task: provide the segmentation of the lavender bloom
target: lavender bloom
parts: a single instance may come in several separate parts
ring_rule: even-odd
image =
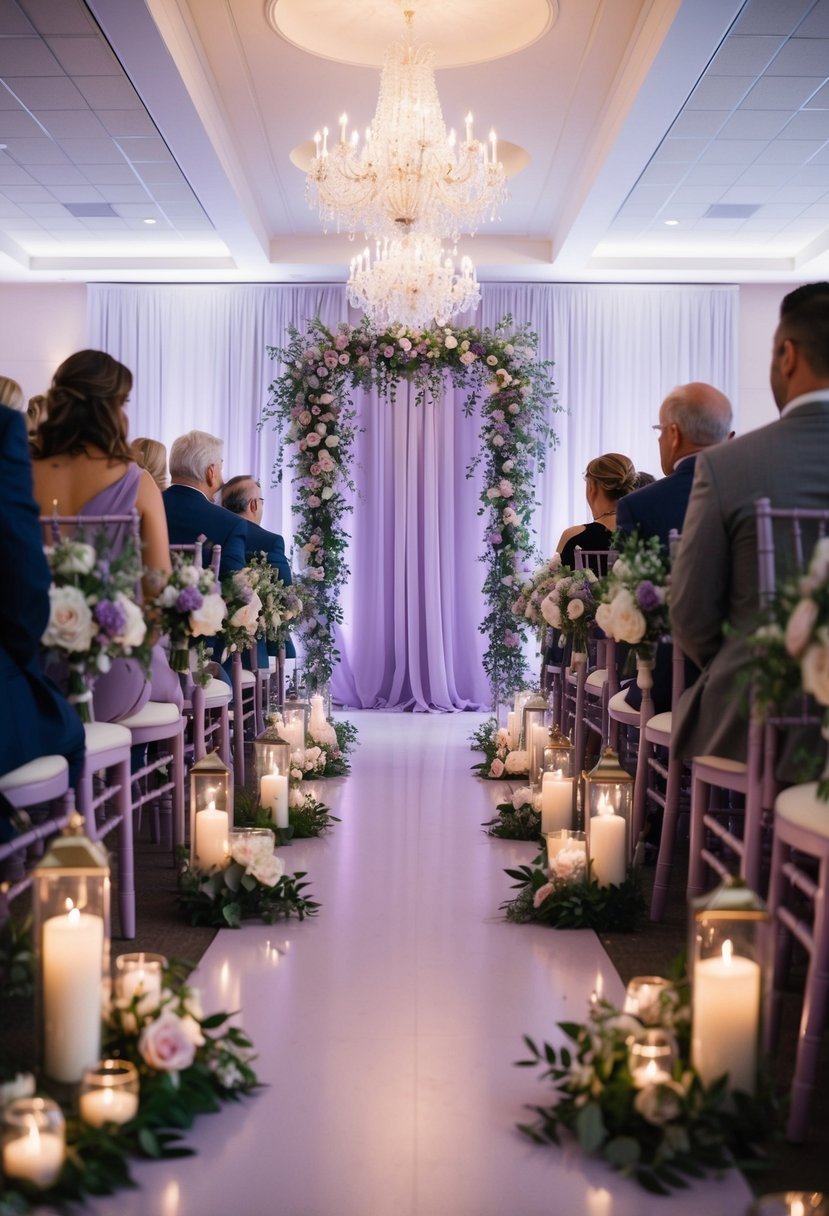
[[[470,350],[476,354],[477,356],[482,357],[486,354],[486,349],[484,345],[478,342],[473,342],[470,346]]]
[[[649,612],[661,607],[662,601],[657,589],[650,580],[643,580],[639,585],[636,592],[636,599],[639,607],[645,612]]]
[[[126,627],[126,618],[124,610],[118,605],[108,600],[102,600],[96,606],[93,614],[95,619],[101,627],[104,634],[111,638],[123,633]]]
[[[102,581],[106,581],[110,575],[110,563],[108,559],[100,557],[96,565],[96,576]]]
[[[495,547],[501,544],[503,539],[500,531],[493,530],[489,533],[487,538],[490,545]]]
[[[176,602],[176,610],[181,613],[187,613],[198,610],[203,605],[203,596],[199,589],[195,586],[190,585],[183,588],[178,595]]]

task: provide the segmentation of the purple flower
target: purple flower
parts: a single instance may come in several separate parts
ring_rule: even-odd
[[[643,611],[648,612],[653,611],[661,606],[662,602],[656,587],[650,580],[643,580],[639,585],[636,592],[636,599],[639,606]]]
[[[96,605],[93,615],[104,633],[110,637],[115,637],[123,633],[126,627],[126,616],[122,607],[108,600],[102,600]]]
[[[181,613],[187,613],[198,610],[203,605],[203,598],[202,594],[196,586],[186,586],[180,591],[176,601],[176,610]]]
[[[486,353],[486,349],[484,345],[478,342],[473,342],[470,346],[470,350],[475,353],[479,357],[483,357]]]
[[[489,532],[487,538],[488,542],[491,546],[495,547],[501,544],[503,540],[502,532],[495,530]]]
[[[504,645],[509,648],[516,648],[520,643],[520,637],[510,630],[506,630],[504,637]]]
[[[110,577],[110,563],[108,559],[102,557],[98,559],[96,566],[96,575],[100,580],[105,581]]]

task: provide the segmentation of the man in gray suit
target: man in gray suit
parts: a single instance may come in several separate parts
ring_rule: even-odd
[[[777,507],[829,508],[829,282],[800,287],[783,298],[773,344],[770,377],[772,392],[781,415],[779,421],[697,454],[694,480],[672,581],[672,619],[674,634],[689,657],[703,669],[700,678],[683,695],[677,716],[676,745],[683,758],[711,754],[737,760],[746,759],[748,727],[742,677],[749,651],[742,638],[756,625],[758,616],[758,581],[754,503],[765,496]],[[787,567],[785,550],[778,553],[778,572]]]

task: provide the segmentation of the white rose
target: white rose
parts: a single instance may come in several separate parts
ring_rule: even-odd
[[[528,769],[528,753],[525,751],[513,751],[507,754],[505,761],[505,771],[510,774],[519,774],[526,773]]]
[[[805,692],[812,694],[821,705],[829,706],[829,629],[824,626],[817,631],[815,642],[810,645],[801,659],[801,668],[803,688]]]
[[[445,338],[444,344],[447,349],[451,349],[456,348],[458,344],[457,339],[452,334],[448,334]]]
[[[339,439],[337,435],[328,435],[325,440],[325,445],[330,448],[336,448],[339,443]]]
[[[96,550],[93,546],[80,542],[70,542],[64,549],[63,554],[55,567],[56,571],[65,575],[79,574],[83,575],[91,572],[95,565],[97,558]]]
[[[175,604],[178,598],[179,591],[177,587],[170,583],[164,589],[160,597],[160,602],[163,608],[172,608]]]
[[[196,1044],[191,1029],[187,1024],[191,1019],[182,1019],[171,1011],[166,1011],[142,1030],[138,1044],[139,1052],[148,1066],[158,1071],[177,1072],[188,1068],[194,1063]]]
[[[524,786],[516,790],[512,795],[511,800],[514,810],[519,811],[523,805],[532,804],[532,792],[529,786]]]
[[[680,1117],[682,1109],[681,1100],[685,1097],[683,1087],[674,1081],[668,1081],[655,1085],[648,1085],[639,1090],[634,1100],[634,1108],[646,1121],[657,1127]]]
[[[301,790],[297,788],[290,789],[288,802],[290,807],[295,808],[299,808],[303,806],[305,801],[305,796]]]
[[[583,615],[585,610],[583,601],[577,599],[572,599],[567,606],[567,615],[569,619],[573,621],[577,620]]]
[[[324,487],[321,492],[321,499],[327,501],[332,497],[333,493],[333,489],[330,487]]]
[[[98,631],[89,606],[82,592],[73,586],[57,587],[53,585],[49,588],[50,610],[49,622],[42,638],[43,644],[47,647],[58,647],[69,652],[82,653],[89,649]]]
[[[818,615],[818,605],[810,598],[806,598],[799,601],[792,613],[787,623],[785,633],[785,644],[787,652],[793,657],[797,658],[803,653],[811,637]]]
[[[224,600],[219,594],[213,593],[203,597],[202,606],[189,614],[190,633],[195,637],[201,636],[212,637],[218,632],[227,613],[227,608]]]
[[[196,566],[191,563],[185,563],[180,567],[179,574],[180,582],[185,586],[190,585],[194,586],[198,584],[202,573]]]
[[[809,566],[809,574],[814,582],[816,588],[825,583],[829,577],[829,536],[817,541]]]
[[[540,609],[542,616],[547,623],[554,628],[561,628],[561,613],[556,599],[552,593],[541,602]]]
[[[316,432],[321,436],[325,435],[327,431],[327,427],[325,423],[320,422],[315,425]]]
[[[262,608],[261,598],[254,592],[250,602],[241,606],[230,619],[229,625],[234,628],[244,628],[251,635],[255,634]]]
[[[595,616],[595,620],[598,627],[605,633],[612,636],[611,624],[612,622],[612,613],[611,604],[602,602],[598,605]]]
[[[632,595],[627,589],[622,588],[612,600],[612,619],[609,630],[616,640],[635,645],[643,640],[646,630],[646,624],[645,617],[636,605]]]
[[[122,634],[115,639],[126,647],[135,647],[141,645],[145,638],[147,629],[142,610],[120,591],[116,596],[114,602],[121,607],[125,615],[125,627]]]

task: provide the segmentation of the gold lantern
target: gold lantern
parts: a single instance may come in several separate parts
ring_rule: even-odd
[[[563,776],[572,778],[574,774],[574,746],[571,740],[562,733],[558,725],[553,725],[549,729],[542,755],[542,772],[557,771]]]
[[[525,701],[522,712],[520,748],[527,754],[528,764],[528,774],[531,781],[538,781],[542,764],[543,752],[547,737],[547,728],[546,721],[549,710],[548,701],[539,693],[535,693]]]
[[[630,830],[633,806],[634,779],[621,765],[617,754],[612,748],[605,748],[593,769],[582,774],[584,821],[592,879],[602,886],[619,885],[625,880],[630,856]]]
[[[73,815],[64,831],[54,839],[33,874],[33,922],[37,962],[36,995],[38,1040],[44,1075],[56,1082],[73,1086],[82,1080],[85,1070],[100,1058],[102,1005],[108,986],[110,939],[110,870],[105,848],[85,835],[81,815]]]
[[[275,826],[281,829],[287,829],[289,821],[288,803],[292,745],[279,733],[282,728],[278,723],[273,723],[254,740],[254,762],[256,785],[255,793],[258,805],[267,809]]]
[[[706,1086],[728,1073],[730,1089],[753,1094],[756,1087],[759,1048],[769,975],[770,933],[771,918],[765,903],[739,878],[728,876],[717,888],[691,903],[689,964],[691,968],[692,1016],[692,1063]]]
[[[228,844],[233,825],[232,778],[231,771],[214,750],[192,766],[190,772],[190,863],[200,870],[210,870],[224,865],[227,858]]]

